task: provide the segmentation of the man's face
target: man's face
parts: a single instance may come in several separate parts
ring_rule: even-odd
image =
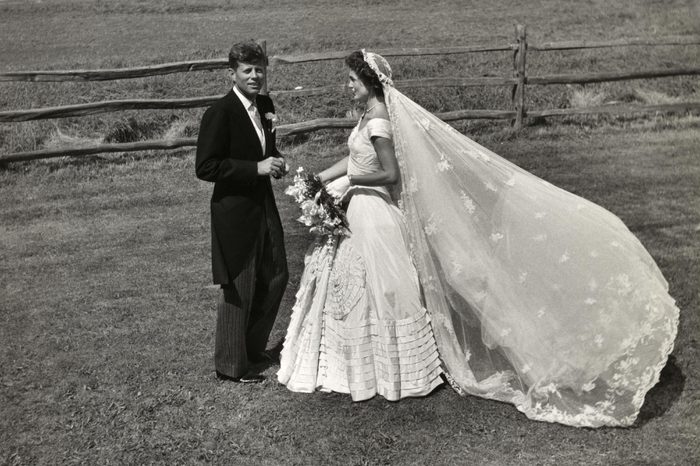
[[[235,70],[230,68],[229,67],[229,72],[234,84],[244,95],[252,100],[256,97],[262,88],[265,72],[263,63],[251,63],[239,62]]]

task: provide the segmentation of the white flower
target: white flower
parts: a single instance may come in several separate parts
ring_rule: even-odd
[[[557,386],[553,383],[549,384],[541,387],[538,391],[552,394],[556,394],[559,393]]]
[[[433,275],[429,275],[427,279],[427,289],[434,292],[438,291],[438,289],[436,285],[435,286],[436,280],[436,279]]]
[[[463,191],[460,191],[460,197],[465,208],[469,213],[469,214],[473,214],[474,213],[476,208],[474,203],[472,199]]]
[[[625,295],[630,293],[632,289],[632,285],[629,276],[626,274],[619,274],[616,278],[618,288],[617,290],[619,295]]]
[[[446,159],[442,157],[440,162],[437,163],[437,165],[438,171],[443,172],[449,170],[453,168],[452,164]]]
[[[637,365],[640,359],[631,357],[621,361],[618,365],[619,369],[622,371],[629,371],[631,367]]]
[[[408,181],[407,185],[409,193],[416,193],[418,190],[418,182],[415,176],[411,176]]]
[[[597,334],[594,339],[594,341],[597,347],[600,348],[602,347],[604,340],[603,336],[601,334]]]
[[[451,261],[452,271],[453,275],[460,275],[463,271],[463,265],[454,258]]]
[[[596,385],[592,382],[588,382],[582,386],[582,390],[586,392],[589,392],[594,389]]]
[[[275,113],[269,112],[268,112],[264,114],[264,117],[268,120],[273,123],[277,123],[278,121],[278,119]]]
[[[477,158],[482,161],[485,162],[490,162],[491,160],[491,158],[487,155],[485,153],[481,153],[481,152],[477,154]]]
[[[632,348],[636,347],[636,343],[633,337],[628,337],[623,340],[622,341],[620,345],[620,349],[625,350],[634,349]]]
[[[570,258],[568,251],[565,251],[559,259],[559,264],[567,262]]]
[[[500,240],[504,238],[504,235],[498,232],[495,232],[490,235],[490,237],[491,241],[495,243],[499,242]]]
[[[599,409],[603,411],[607,411],[611,408],[613,407],[613,403],[609,400],[606,400],[598,402],[594,405]]]
[[[432,214],[428,219],[425,227],[424,228],[425,233],[429,236],[437,232],[438,230],[438,225],[442,223],[442,221],[439,217],[435,219],[435,214]]]
[[[522,365],[521,371],[523,374],[528,373],[531,369],[530,365],[526,364],[523,367]]]
[[[591,405],[587,404],[584,404],[583,413],[583,415],[588,416],[593,416],[597,415],[597,411],[595,407]]]

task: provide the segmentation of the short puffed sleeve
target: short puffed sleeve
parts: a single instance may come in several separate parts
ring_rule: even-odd
[[[370,140],[373,137],[382,137],[386,138],[391,139],[393,138],[391,125],[390,121],[382,118],[373,118],[366,123],[366,126]]]

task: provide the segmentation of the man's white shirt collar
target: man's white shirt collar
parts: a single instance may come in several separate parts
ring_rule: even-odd
[[[251,108],[255,103],[248,98],[234,85],[233,90],[243,105],[251,121],[260,141],[262,148],[264,153],[266,149],[266,144],[264,131],[262,129],[254,120],[253,112],[251,112]],[[259,121],[260,125],[262,125],[262,121]],[[259,112],[258,110],[258,115],[260,115]]]
[[[233,90],[236,94],[246,110],[249,110],[251,106],[256,102],[252,101],[247,97],[239,90],[237,86],[233,85]]]

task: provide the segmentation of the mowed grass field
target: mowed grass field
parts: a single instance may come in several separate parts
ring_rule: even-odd
[[[657,260],[682,311],[677,345],[658,385],[649,393],[637,424],[628,429],[578,429],[528,420],[510,405],[458,395],[446,387],[425,398],[389,402],[379,398],[358,404],[339,394],[292,394],[274,380],[275,366],[264,370],[271,379],[261,386],[240,386],[215,379],[212,357],[217,292],[210,284],[208,204],[211,186],[194,178],[193,150],[70,158],[9,165],[0,170],[0,464],[12,464],[468,464],[696,464],[700,459],[700,364],[697,357],[700,326],[700,119],[696,116],[660,116],[558,119],[532,125],[514,135],[505,123],[468,122],[459,126],[482,144],[550,182],[597,202],[621,217]],[[233,40],[249,37],[267,39],[271,54],[407,46],[443,46],[511,40],[514,22],[526,23],[535,39],[556,41],[697,33],[698,4],[690,1],[578,2],[535,1],[521,7],[514,1],[486,2],[312,2],[79,1],[0,2],[0,65],[3,70],[84,68],[135,65],[224,55]],[[206,95],[226,92],[223,72],[102,83],[0,84],[0,110],[62,104],[138,95],[153,97]],[[74,119],[0,126],[0,147],[4,152],[56,145],[58,132],[79,141],[119,136],[128,127],[140,136],[160,136],[175,127],[194,135],[201,110],[177,112],[126,112]],[[698,48],[631,49],[532,56],[532,66],[545,72],[652,68],[692,63]],[[291,279],[270,344],[282,341],[310,237],[296,221],[296,205],[282,193],[289,179],[274,184],[285,227]],[[460,73],[469,76],[510,72],[510,56],[497,54],[471,57],[396,60],[396,73],[404,79]],[[345,131],[321,133],[279,141],[292,165],[318,171],[345,155]],[[671,79],[585,87],[601,98],[622,100],[655,92],[670,99],[697,96],[698,79]],[[508,89],[416,93],[411,96],[433,111],[466,108],[508,108]],[[270,70],[272,89],[336,83],[345,76],[340,62]],[[350,106],[347,96],[333,95],[313,100],[279,100],[278,113],[283,123],[323,116],[343,116]],[[531,107],[571,105],[571,88],[531,89]]]

